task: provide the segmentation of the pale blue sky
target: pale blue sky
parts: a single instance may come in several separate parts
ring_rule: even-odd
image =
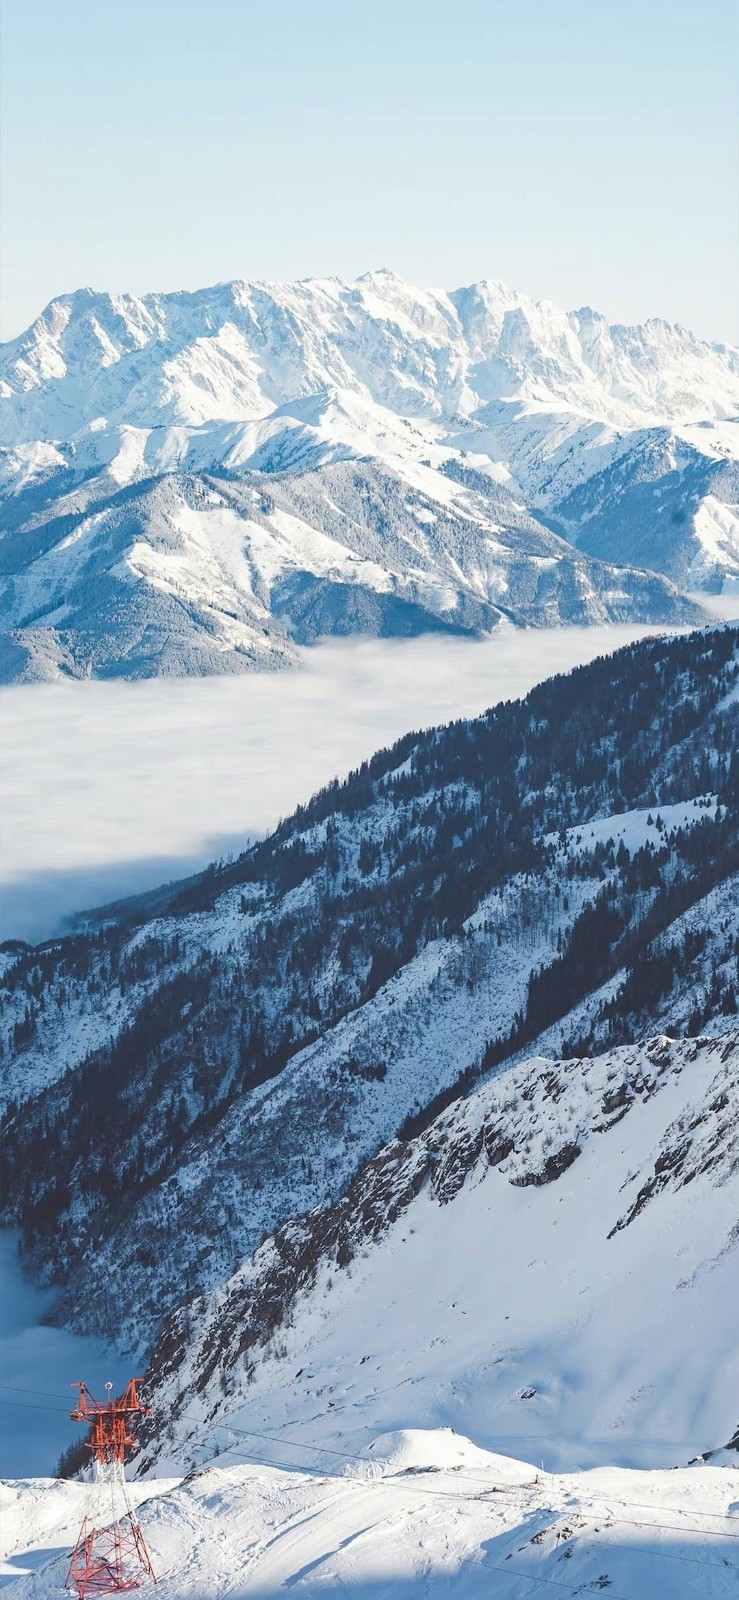
[[[682,321],[706,337],[737,341],[737,85],[739,10],[733,0],[389,0],[343,4],[280,0],[3,0],[2,336],[19,332],[54,294],[83,285],[136,291],[193,286],[231,277],[351,276],[385,265],[422,284],[452,286],[490,275],[573,307],[589,302],[621,322],[659,314]]]

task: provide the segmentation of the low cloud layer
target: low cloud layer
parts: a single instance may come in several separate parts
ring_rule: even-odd
[[[228,678],[21,686],[0,691],[0,737],[6,755],[0,777],[0,936],[41,940],[58,930],[67,915],[190,872],[266,831],[318,788],[409,730],[479,713],[498,700],[522,695],[537,682],[658,629],[615,627],[501,633],[480,643],[436,636],[406,641],[340,641],[303,652],[303,671]]]

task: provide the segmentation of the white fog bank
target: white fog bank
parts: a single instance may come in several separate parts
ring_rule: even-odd
[[[335,640],[303,652],[303,671],[221,678],[21,686],[0,690],[0,738],[4,755],[0,777],[0,938],[42,939],[56,932],[69,914],[186,874],[262,834],[335,775],[343,776],[366,757],[409,730],[479,713],[497,701],[526,693],[535,683],[660,629],[641,627],[607,626],[520,632],[510,630],[482,642],[430,636],[408,641]]]
[[[61,1451],[75,1439],[84,1437],[84,1430],[70,1421],[69,1412],[77,1397],[71,1385],[82,1378],[98,1398],[104,1398],[104,1383],[110,1379],[117,1394],[130,1376],[129,1364],[101,1342],[44,1323],[55,1295],[38,1290],[24,1277],[18,1259],[16,1234],[0,1230],[0,1359],[2,1366],[0,1389],[0,1478],[49,1475],[54,1471]]]

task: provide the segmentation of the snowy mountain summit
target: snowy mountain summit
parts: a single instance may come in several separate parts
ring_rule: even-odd
[[[685,622],[701,615],[678,589],[716,590],[739,574],[739,351],[702,342],[680,327],[653,319],[638,329],[610,325],[589,307],[570,314],[489,281],[446,293],[417,289],[384,270],[350,282],[331,279],[284,284],[234,282],[199,291],[137,297],[81,290],[53,301],[27,332],[0,348],[0,674],[3,679],[228,671],[291,665],[297,644],[330,633],[404,634],[429,629],[482,634],[498,626],[617,620]]]
[[[69,437],[102,418],[119,425],[200,427],[215,421],[244,422],[271,415],[276,409],[332,389],[365,397],[401,417],[473,417],[482,404],[514,400],[569,407],[618,425],[726,419],[739,409],[739,352],[702,342],[680,327],[655,319],[638,328],[612,327],[589,307],[570,314],[489,281],[444,294],[415,288],[387,270],[348,283],[333,278],[286,284],[233,282],[196,292],[137,297],[82,290],[53,301],[25,334],[3,347],[3,444]]]

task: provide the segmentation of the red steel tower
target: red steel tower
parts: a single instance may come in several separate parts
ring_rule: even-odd
[[[80,1391],[79,1401],[71,1413],[71,1419],[89,1424],[90,1432],[87,1444],[92,1453],[94,1480],[99,1489],[98,1506],[94,1517],[85,1518],[70,1561],[66,1582],[75,1586],[79,1600],[138,1589],[147,1580],[156,1580],[142,1530],[129,1499],[125,1483],[125,1451],[136,1442],[131,1426],[138,1417],[151,1415],[139,1398],[136,1386],[140,1379],[131,1379],[120,1398],[110,1399],[111,1384],[106,1384],[108,1399],[102,1404],[95,1400],[84,1382],[72,1384]],[[109,1515],[110,1523],[102,1522]]]

